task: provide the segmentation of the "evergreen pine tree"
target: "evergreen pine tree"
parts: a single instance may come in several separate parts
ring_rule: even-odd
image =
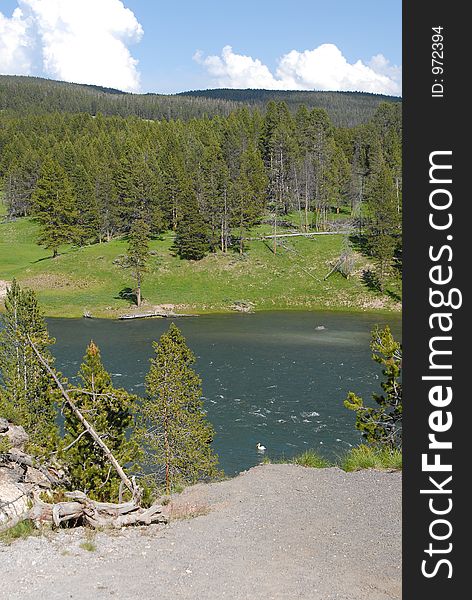
[[[128,245],[127,254],[125,258],[125,266],[131,270],[136,283],[136,303],[138,307],[141,305],[142,299],[141,287],[143,276],[148,271],[149,250],[150,228],[148,224],[142,219],[137,219],[132,226],[128,238]]]
[[[401,231],[401,216],[397,208],[397,197],[394,179],[391,171],[382,159],[377,171],[371,176],[367,190],[367,201],[369,212],[369,222],[366,230],[368,241],[368,246],[376,264],[376,272],[379,289],[383,290],[385,279],[393,263],[397,241]]]
[[[218,476],[217,464],[218,460],[211,447],[214,434],[213,428],[207,421],[202,399],[201,380],[192,368],[196,358],[188,347],[181,331],[172,323],[167,332],[162,335],[158,343],[153,343],[155,354],[151,361],[151,367],[146,379],[146,396],[141,407],[143,440],[149,452],[148,459],[151,466],[162,468],[167,493],[176,482],[183,481],[193,483],[203,478]]]
[[[98,241],[101,242],[105,240],[109,242],[120,229],[120,222],[118,206],[118,196],[114,180],[113,171],[113,167],[106,165],[102,165],[100,169],[95,173],[94,180],[94,190],[95,204],[99,215],[98,232]]]
[[[20,287],[14,279],[7,293],[5,300],[5,313],[0,316],[0,386],[2,390],[0,397],[0,415],[24,427],[30,438],[31,449],[34,454],[42,454],[55,448],[58,441],[58,432],[56,422],[56,406],[57,394],[48,375],[38,361],[29,343],[28,337],[32,340],[45,359],[51,366],[54,362],[48,348],[55,342],[49,336],[45,320],[41,312],[34,292]]]
[[[238,228],[240,240],[240,252],[243,253],[243,241],[244,233],[256,224],[257,220],[261,218],[265,206],[267,189],[269,182],[268,178],[266,174],[263,161],[259,151],[253,143],[251,142],[241,156],[240,172],[233,189],[233,201],[232,205],[233,219],[234,226]]]
[[[200,260],[206,255],[210,248],[208,227],[200,212],[195,198],[193,192],[189,191],[186,201],[182,207],[182,215],[176,230],[175,245],[179,257],[188,260]]]
[[[76,205],[78,212],[77,221],[78,229],[78,244],[83,245],[99,240],[100,222],[99,205],[96,199],[93,180],[88,171],[83,164],[79,163],[75,165],[70,177],[73,187],[76,200]]]
[[[139,457],[139,447],[129,430],[133,423],[136,398],[125,390],[114,388],[110,374],[104,369],[99,349],[92,340],[88,346],[78,375],[80,380],[78,388],[70,391],[78,409],[84,413],[95,429],[106,441],[107,445],[117,460],[124,468],[132,466]],[[93,499],[101,501],[109,501],[118,500],[118,494],[120,479],[104,455],[96,446],[93,440],[85,430],[72,411],[66,406],[63,410],[64,414],[66,435],[63,456],[67,464],[72,488],[84,491]]]
[[[402,359],[402,345],[394,339],[389,327],[387,326],[383,329],[375,328],[372,332],[371,348],[373,353],[372,357],[375,362],[383,367],[382,373],[385,379],[381,384],[384,394],[372,394],[377,406],[373,407],[364,406],[363,400],[351,391],[344,403],[347,408],[356,412],[356,428],[361,431],[363,436],[368,443],[386,446],[392,448],[401,448],[402,444],[402,386],[401,381]]]
[[[229,225],[228,192],[229,175],[227,166],[223,159],[221,148],[217,142],[212,141],[203,151],[199,167],[198,188],[199,206],[202,214],[209,227],[210,246],[213,252],[219,245],[222,251],[226,251],[228,244]]]
[[[13,159],[4,178],[5,183],[4,188],[4,197],[8,216],[14,218],[28,215],[31,210],[31,197],[36,185],[39,171],[38,160],[38,156],[33,150],[29,149],[20,157]]]
[[[32,196],[32,200],[34,208],[34,215],[40,224],[40,234],[38,238],[38,244],[53,251],[53,257],[57,257],[60,245],[75,243],[80,239],[80,229],[78,225],[78,214],[75,195],[71,184],[62,167],[51,159],[44,163],[35,191]]]

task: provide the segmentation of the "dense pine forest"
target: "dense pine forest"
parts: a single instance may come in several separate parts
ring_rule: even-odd
[[[89,85],[74,84],[31,77],[0,75],[0,110],[18,110],[37,113],[54,112],[101,114],[109,116],[136,116],[144,119],[159,120],[181,119],[186,120],[193,118],[221,116],[227,117],[234,110],[247,106],[264,112],[268,102],[272,100],[285,102],[293,114],[303,104],[309,108],[322,108],[326,110],[334,124],[338,126],[353,126],[365,123],[371,118],[381,102],[386,101],[400,103],[400,98],[359,92],[284,91],[219,89],[187,92],[175,95],[124,93],[118,90]]]
[[[179,94],[180,97],[190,97],[237,102],[263,109],[270,100],[286,103],[293,114],[302,104],[310,108],[322,108],[326,110],[334,124],[338,126],[353,126],[365,123],[371,119],[380,103],[385,102],[401,103],[401,98],[393,96],[386,96],[362,92],[344,92],[310,91],[300,90],[296,91],[253,89],[220,89],[190,91]]]
[[[155,121],[135,116],[108,116],[83,112],[83,102],[115,97],[112,92],[99,92],[85,86],[51,85],[51,112],[37,112],[27,107],[46,102],[44,83],[32,79],[19,94],[3,93],[18,110],[4,110],[0,117],[0,171],[8,219],[31,216],[41,225],[38,243],[56,254],[62,244],[88,245],[107,241],[130,232],[135,222],[145,223],[150,236],[169,230],[175,232],[175,247],[181,258],[199,260],[209,253],[235,251],[243,253],[251,228],[265,220],[276,232],[292,213],[297,213],[297,225],[302,232],[329,230],[332,216],[341,211],[350,215],[353,223],[359,223],[364,248],[377,262],[376,279],[380,289],[386,273],[401,264],[401,103],[380,103],[368,123],[347,128],[333,125],[327,110],[300,105],[293,113],[286,101],[270,100],[264,108],[231,105],[229,114]],[[226,110],[228,101],[177,97],[174,102],[200,103],[202,108],[215,102]],[[56,112],[58,98],[68,112]],[[5,81],[20,82],[21,78],[1,78]],[[304,94],[295,93],[298,102]]]

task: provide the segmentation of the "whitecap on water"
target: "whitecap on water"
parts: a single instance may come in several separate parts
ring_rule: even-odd
[[[316,417],[321,415],[315,411],[311,412],[301,412],[300,415],[301,417],[305,418],[312,417]]]

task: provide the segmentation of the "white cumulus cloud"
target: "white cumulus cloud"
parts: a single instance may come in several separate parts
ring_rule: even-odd
[[[275,80],[268,67],[259,60],[246,56],[233,53],[232,46],[224,46],[221,57],[217,56],[212,56],[204,57],[202,53],[198,50],[194,55],[194,60],[206,67],[211,76],[216,78],[220,87],[274,89]]]
[[[23,12],[17,7],[10,18],[6,18],[0,11],[0,72],[4,74],[29,74],[31,67],[30,54],[32,42],[27,32],[28,26],[28,20],[24,18]]]
[[[367,65],[360,60],[350,64],[335,44],[323,44],[312,50],[299,51],[293,50],[279,58],[275,74],[259,60],[235,53],[231,46],[225,46],[220,56],[205,56],[199,51],[194,56],[194,60],[203,65],[219,87],[238,88],[250,88],[290,90],[362,91],[375,93],[401,95],[401,68],[393,65],[381,54],[375,55]]]
[[[18,0],[20,8],[15,11],[10,19],[0,15],[0,33],[2,25],[8,30],[22,30],[22,36],[18,35],[7,40],[5,56],[12,56],[9,62],[4,64],[0,43],[0,72],[31,73],[33,61],[33,46],[41,52],[42,72],[53,78],[80,83],[87,83],[118,88],[127,91],[137,91],[139,87],[138,61],[131,55],[127,45],[139,41],[143,34],[143,29],[132,11],[126,8],[121,0]],[[19,68],[21,55],[24,59],[24,69]]]

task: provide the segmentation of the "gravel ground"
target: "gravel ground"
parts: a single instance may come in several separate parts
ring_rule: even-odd
[[[190,513],[200,514],[192,518],[180,518],[169,525],[135,528],[113,533],[97,533],[91,541],[97,548],[89,552],[80,546],[91,535],[82,529],[58,532],[18,541],[9,546],[0,545],[0,599],[11,600],[140,600],[157,599],[164,600],[280,600],[399,600],[401,596],[401,474],[372,471],[346,473],[336,468],[313,469],[290,465],[263,465],[252,469],[233,479],[215,484],[193,486],[179,495],[174,504],[174,512],[182,517]]]

